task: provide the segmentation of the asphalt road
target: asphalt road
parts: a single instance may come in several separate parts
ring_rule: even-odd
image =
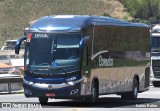
[[[54,111],[82,111],[80,110],[87,111],[94,111],[92,110],[98,111],[102,110],[103,111],[107,109],[114,111],[121,110],[131,111],[134,110],[149,111],[153,111],[151,110],[157,111],[155,110],[159,111],[160,109],[160,88],[156,88],[152,86],[151,86],[149,91],[143,92],[144,93],[139,93],[138,98],[137,100],[131,101],[127,101],[121,100],[120,96],[116,95],[110,95],[100,96],[100,97],[97,103],[93,104],[87,103],[78,102],[74,102],[71,100],[64,100],[54,99],[50,99],[48,104],[46,105],[42,105],[38,104],[38,99],[36,98],[25,98],[23,94],[12,94],[0,95],[0,107],[2,107],[2,104],[8,103],[12,105],[12,108],[0,108],[0,111],[12,111],[10,110],[16,111],[20,110],[27,111],[34,111],[32,110],[39,111],[44,111],[48,110],[49,111],[54,109]],[[34,106],[33,104],[34,102]]]

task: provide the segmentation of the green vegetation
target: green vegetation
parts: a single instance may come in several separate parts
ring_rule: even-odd
[[[159,16],[160,18],[160,0],[118,0],[122,3],[123,3],[126,8],[126,9],[133,17],[138,18],[134,20],[135,22],[139,21],[143,22],[147,22],[145,21],[147,20],[152,23],[154,23]]]
[[[124,11],[124,8],[122,4],[117,0],[0,0],[0,48],[2,45],[2,41],[8,39],[16,39],[23,35],[23,31],[22,31],[28,24],[28,22],[32,21],[41,17],[49,15],[70,14],[78,15],[76,14],[85,15],[97,15],[102,16],[102,15],[106,16],[110,16],[116,18],[123,19],[124,16],[127,16],[124,18],[131,18],[128,14],[128,13]]]

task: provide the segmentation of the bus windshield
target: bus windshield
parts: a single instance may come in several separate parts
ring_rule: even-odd
[[[152,38],[151,43],[151,49],[154,50],[154,49],[157,50],[157,49],[160,50],[160,37],[155,36],[157,37],[152,36],[151,40]]]
[[[43,37],[37,37],[36,33],[35,35],[34,33],[31,40],[27,45],[25,55],[25,64],[27,69],[31,70],[44,69],[46,68],[47,69],[53,66],[53,64],[57,64],[59,68],[60,67],[66,67],[66,68],[78,66],[80,65],[79,46],[81,35],[80,33],[68,33],[66,34],[48,34],[47,36]]]

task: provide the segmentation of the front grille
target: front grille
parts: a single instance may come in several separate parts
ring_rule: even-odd
[[[160,78],[160,67],[156,67],[152,66],[153,70],[153,71],[155,78]]]
[[[156,66],[160,67],[160,60],[152,60],[152,66]]]
[[[152,67],[155,78],[160,78],[160,60],[152,60]]]

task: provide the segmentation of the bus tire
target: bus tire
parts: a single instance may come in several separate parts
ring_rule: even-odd
[[[98,91],[98,80],[96,81],[95,79],[92,83],[91,90],[91,95],[88,100],[90,101],[88,102],[95,103],[98,99],[99,94]]]
[[[39,103],[43,105],[48,103],[48,98],[44,97],[39,97]]]
[[[129,96],[131,100],[133,100],[137,99],[139,88],[138,80],[135,78],[134,77],[133,84],[133,88],[132,86],[133,90],[133,91],[129,93]]]
[[[133,100],[137,99],[138,93],[139,88],[138,81],[135,77],[132,84],[132,91],[131,92],[123,93],[121,95],[121,99],[128,100]]]
[[[153,81],[153,86],[156,87],[160,87],[160,81]]]

